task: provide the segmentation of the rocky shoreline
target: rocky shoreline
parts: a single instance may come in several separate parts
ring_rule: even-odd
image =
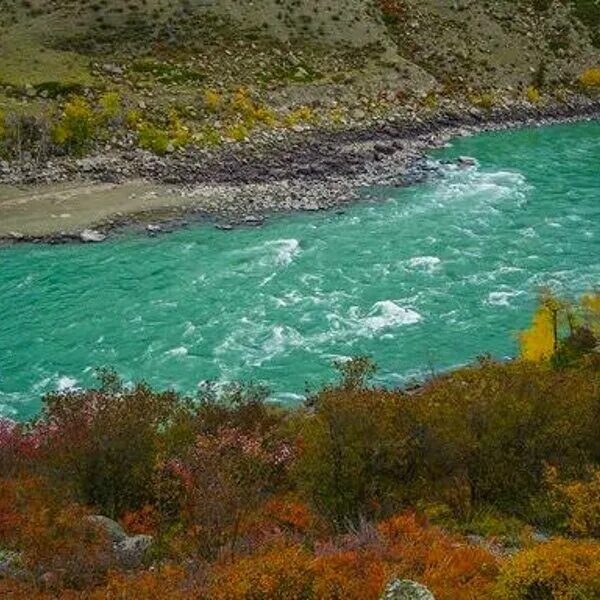
[[[448,106],[426,115],[402,115],[341,131],[309,131],[267,135],[252,144],[230,145],[211,153],[195,150],[160,158],[139,149],[77,159],[57,159],[42,165],[31,163],[14,164],[0,163],[0,185],[36,185],[75,181],[117,184],[135,180],[164,185],[169,192],[181,195],[181,205],[162,210],[152,209],[114,216],[80,231],[61,232],[50,236],[32,236],[16,231],[0,239],[4,243],[31,242],[55,243],[76,242],[101,242],[114,233],[134,229],[154,235],[201,221],[214,223],[218,228],[229,229],[239,225],[258,226],[272,214],[337,209],[364,196],[360,190],[366,186],[381,185],[405,186],[426,180],[437,170],[426,159],[426,152],[443,145],[453,138],[483,132],[531,126],[540,126],[600,118],[600,101],[578,96],[566,102],[537,106],[521,104],[487,110]]]

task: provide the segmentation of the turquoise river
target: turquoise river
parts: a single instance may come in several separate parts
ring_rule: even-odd
[[[0,248],[0,415],[24,418],[38,411],[45,391],[93,384],[96,367],[112,366],[128,381],[144,379],[157,388],[171,387],[192,394],[202,380],[265,382],[277,398],[292,402],[301,398],[307,383],[314,387],[332,378],[331,362],[340,358],[368,354],[380,365],[379,380],[388,385],[398,385],[470,361],[483,352],[506,358],[517,353],[516,333],[527,325],[540,287],[548,286],[571,296],[600,285],[600,122],[488,134],[456,140],[448,149],[432,154],[432,160],[467,155],[477,158],[477,167],[466,170],[445,166],[443,177],[408,189],[378,189],[381,200],[349,206],[344,213],[302,214],[271,219],[265,227],[223,231],[204,225],[153,238],[127,235],[105,244],[54,246],[25,245]]]

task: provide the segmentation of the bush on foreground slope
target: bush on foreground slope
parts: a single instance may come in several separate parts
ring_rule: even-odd
[[[444,375],[411,392],[380,389],[368,383],[374,369],[366,358],[342,365],[342,380],[310,397],[303,409],[289,411],[265,402],[264,389],[234,386],[218,399],[209,387],[194,401],[171,392],[157,393],[142,385],[127,389],[111,372],[103,372],[99,388],[48,395],[39,418],[27,424],[0,423],[0,563],[12,556],[8,576],[0,576],[0,596],[11,598],[200,598],[211,600],[298,600],[377,599],[391,577],[409,578],[427,585],[440,600],[500,599],[595,599],[600,589],[600,495],[600,369],[597,295],[589,295],[574,306],[545,297],[523,340],[523,358],[506,364],[484,358],[476,365]],[[105,531],[87,516],[101,513],[120,520],[129,533],[152,534],[154,541],[141,567],[127,571],[119,566]],[[545,544],[539,530],[551,537]]]

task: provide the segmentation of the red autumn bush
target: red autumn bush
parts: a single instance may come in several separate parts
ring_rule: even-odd
[[[208,557],[220,548],[232,553],[248,525],[248,521],[274,488],[280,476],[292,457],[291,448],[285,443],[272,440],[259,433],[251,434],[235,429],[221,429],[215,434],[203,434],[198,436],[195,444],[182,459],[170,461],[163,470],[163,481],[175,480],[179,487],[169,487],[179,505],[180,518],[196,535],[198,552]]]
[[[281,528],[284,531],[304,535],[309,535],[318,531],[323,531],[324,525],[307,504],[297,497],[289,495],[275,497],[266,502],[263,511],[265,519]]]
[[[4,476],[14,475],[28,465],[38,454],[39,442],[39,438],[34,431],[28,428],[26,424],[18,423],[9,419],[0,417],[0,473]]]

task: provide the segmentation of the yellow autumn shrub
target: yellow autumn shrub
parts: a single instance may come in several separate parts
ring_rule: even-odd
[[[541,100],[541,95],[538,89],[533,85],[532,85],[528,87],[526,95],[527,96],[527,100],[532,104],[538,104]]]
[[[211,112],[217,112],[222,104],[222,100],[221,96],[217,91],[212,89],[209,89],[204,91],[202,98],[204,107]]]
[[[64,110],[60,119],[53,128],[52,133],[53,141],[60,146],[64,146],[71,151],[78,153],[82,152],[95,135],[97,124],[94,112],[87,100],[82,97],[75,97],[64,105]]]
[[[284,121],[288,127],[292,127],[303,124],[313,124],[319,120],[313,109],[307,106],[302,106],[293,110],[286,115]]]
[[[520,552],[505,564],[498,580],[493,597],[497,600],[594,600],[600,598],[600,543],[595,541],[577,541],[558,538],[551,541]]]
[[[547,305],[543,303],[538,308],[534,314],[530,328],[520,334],[521,357],[526,360],[538,362],[544,361],[550,359],[554,353],[556,344],[555,335],[554,319],[552,311]]]
[[[566,520],[566,525],[571,533],[575,535],[600,537],[600,468],[590,468],[588,478],[570,481],[561,481],[557,468],[547,467],[545,475],[545,480],[554,509],[563,514]]]
[[[100,107],[100,115],[102,120],[106,121],[110,121],[117,118],[120,115],[122,102],[121,95],[117,92],[107,92],[100,97],[98,102]]]
[[[581,75],[579,80],[582,85],[587,88],[600,88],[600,68],[590,68],[585,71]]]

